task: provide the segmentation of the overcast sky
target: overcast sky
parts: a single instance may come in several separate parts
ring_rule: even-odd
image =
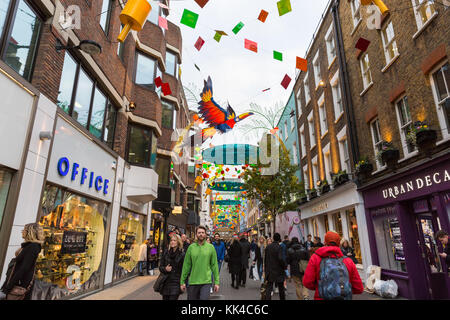
[[[213,96],[216,101],[224,102],[228,101],[237,114],[247,111],[251,101],[271,108],[278,102],[286,103],[293,88],[295,77],[295,56],[304,57],[308,46],[328,0],[291,0],[292,11],[280,17],[277,8],[277,0],[210,0],[203,9],[193,0],[171,0],[168,20],[180,26],[183,40],[182,82],[185,87],[193,82],[200,91],[203,87],[203,79],[211,76],[213,84]],[[214,146],[226,143],[257,143],[253,139],[246,137],[238,130],[234,130],[224,135],[216,135],[211,142]],[[182,13],[185,8],[200,15],[195,30],[180,23]],[[258,54],[244,48],[244,38],[258,43]],[[286,91],[280,84],[286,73],[293,79]],[[215,30],[224,30],[227,34],[218,43],[213,39]],[[264,24],[257,19],[262,9],[270,13]],[[199,52],[194,45],[200,35],[206,42]],[[236,36],[231,30],[242,20],[244,26]],[[273,50],[283,53],[283,62],[273,59]],[[200,72],[195,68],[194,63],[200,68]],[[263,93],[262,89],[272,88]]]

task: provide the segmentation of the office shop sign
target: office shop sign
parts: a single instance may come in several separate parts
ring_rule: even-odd
[[[73,182],[77,183],[81,186],[87,186],[90,190],[94,190],[106,196],[109,191],[109,186],[110,180],[103,177],[76,162],[70,160],[66,157],[60,157],[57,163],[57,171],[60,177],[64,177],[68,179]]]

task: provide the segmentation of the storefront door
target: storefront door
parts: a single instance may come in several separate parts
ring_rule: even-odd
[[[436,212],[427,213],[418,214],[416,220],[419,236],[419,241],[421,249],[423,261],[425,265],[427,280],[429,288],[428,288],[432,299],[448,299],[448,291],[446,278],[447,276],[440,257],[438,253],[442,252],[442,248],[436,242],[435,237],[435,233],[439,228],[440,223]]]

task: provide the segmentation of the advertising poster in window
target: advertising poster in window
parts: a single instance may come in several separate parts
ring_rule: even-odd
[[[66,230],[63,234],[61,248],[61,254],[71,254],[84,253],[86,250],[87,233],[86,232],[82,232],[70,231]]]
[[[397,218],[391,218],[393,219],[388,219],[389,223],[390,233],[392,243],[392,247],[394,255],[395,260],[398,261],[405,261],[405,257],[404,253],[403,246],[401,239],[401,235],[399,223]]]

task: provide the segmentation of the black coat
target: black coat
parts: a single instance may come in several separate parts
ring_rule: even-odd
[[[259,245],[257,245],[257,247],[255,251],[255,257],[254,261],[256,261],[258,267],[258,271],[260,267],[263,263],[263,257],[261,253],[261,246]]]
[[[341,250],[344,256],[347,257],[351,258],[356,265],[358,262],[355,255],[354,250],[353,248],[349,246],[346,248],[345,248],[341,246]],[[352,255],[348,256],[348,254],[349,253]]]
[[[241,257],[242,253],[241,244],[237,241],[233,241],[233,242],[228,250],[229,261],[228,264],[230,273],[235,274],[239,274],[241,270]]]
[[[2,291],[6,294],[15,286],[20,286],[26,288],[30,285],[34,274],[36,261],[41,250],[41,244],[32,242],[26,242],[21,244],[22,250],[16,258],[15,266],[11,276],[11,280],[6,279],[6,280],[2,287]]]
[[[303,275],[300,271],[299,266],[300,259],[301,260],[309,261],[309,255],[305,248],[300,244],[298,243],[292,243],[287,253],[287,262],[290,266],[290,271],[291,275],[299,277]]]
[[[445,261],[447,266],[448,272],[450,272],[450,244],[447,244],[443,251],[443,252],[447,254]]]
[[[240,240],[241,250],[241,261],[242,267],[247,269],[249,268],[249,264],[250,250],[250,244],[246,239],[242,239]]]
[[[165,283],[161,293],[163,295],[177,295],[181,294],[180,285],[180,281],[182,270],[185,254],[184,252],[177,248],[175,252],[171,249],[164,252],[160,261],[159,269],[161,273],[168,274],[169,276]],[[172,267],[170,274],[165,269],[165,267],[170,264]]]
[[[287,267],[282,255],[282,249],[278,242],[274,242],[266,247],[264,263],[265,267],[265,277],[268,281],[275,282],[283,282],[285,279],[285,270]]]

